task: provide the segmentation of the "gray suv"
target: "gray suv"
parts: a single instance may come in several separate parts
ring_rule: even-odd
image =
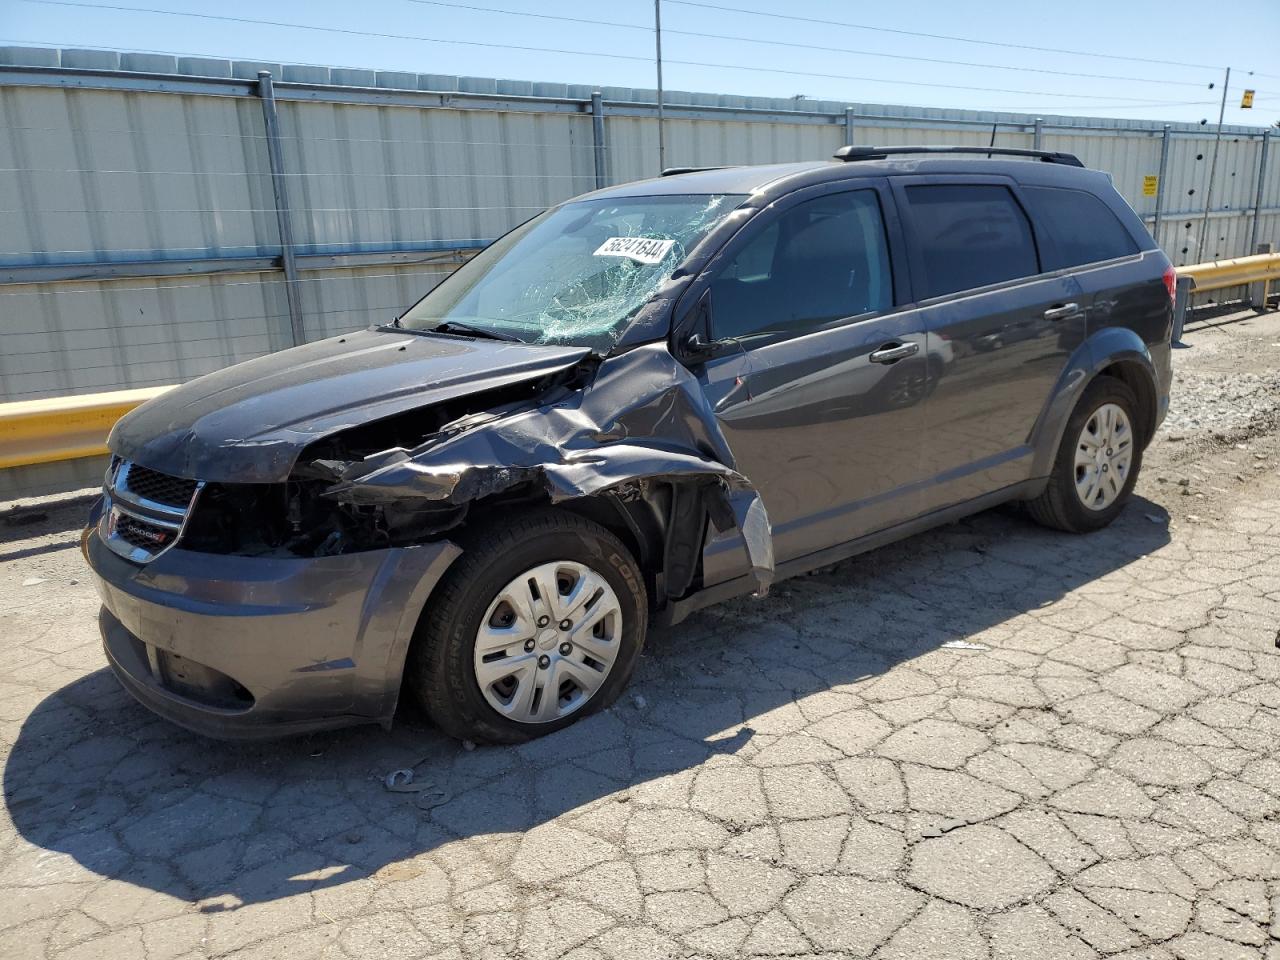
[[[122,418],[110,436],[111,464],[83,544],[103,602],[100,623],[108,662],[127,689],[158,714],[210,736],[261,736],[363,722],[390,724],[403,688],[451,735],[512,743],[554,731],[614,701],[633,672],[650,622],[676,623],[694,610],[1006,501],[1022,501],[1035,521],[1080,534],[1105,526],[1122,510],[1168,402],[1174,269],[1106,176],[1063,154],[1015,150],[845,147],[834,161],[690,170],[596,192],[552,208],[499,239],[393,321],[243,363],[179,387]]]

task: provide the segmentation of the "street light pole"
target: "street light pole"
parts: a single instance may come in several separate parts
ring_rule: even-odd
[[[659,162],[659,173],[666,168],[665,155],[663,89],[661,28],[661,0],[654,0],[655,32],[656,62],[657,90],[657,115]]]

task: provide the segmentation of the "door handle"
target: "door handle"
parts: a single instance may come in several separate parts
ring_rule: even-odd
[[[1071,302],[1064,305],[1051,308],[1046,310],[1043,315],[1045,320],[1054,321],[1068,318],[1077,315],[1080,310],[1078,303]]]
[[[917,354],[919,350],[919,344],[914,342],[907,342],[898,344],[894,343],[886,344],[869,355],[869,361],[876,363],[888,364]]]

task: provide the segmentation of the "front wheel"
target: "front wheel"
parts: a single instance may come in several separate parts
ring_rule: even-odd
[[[408,683],[438,727],[457,738],[496,743],[520,743],[559,729],[613,702],[628,682],[643,645],[649,611],[644,579],[629,550],[610,531],[573,513],[546,510],[488,526],[469,539],[464,552],[430,598],[414,640],[407,669]]]
[[[1143,451],[1138,433],[1137,402],[1133,391],[1121,380],[1101,375],[1087,387],[1069,420],[1046,487],[1040,496],[1027,504],[1031,516],[1043,525],[1071,532],[1089,532],[1109,525],[1123,508],[1134,487],[1141,465]]]

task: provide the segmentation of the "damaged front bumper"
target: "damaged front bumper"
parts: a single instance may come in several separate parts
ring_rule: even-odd
[[[407,649],[426,598],[460,550],[450,541],[316,558],[224,556],[172,549],[141,567],[110,551],[92,525],[83,538],[84,552],[104,607],[99,618],[108,663],[127,690],[152,711],[196,732],[220,738],[256,738],[371,722],[389,725],[396,706]]]

